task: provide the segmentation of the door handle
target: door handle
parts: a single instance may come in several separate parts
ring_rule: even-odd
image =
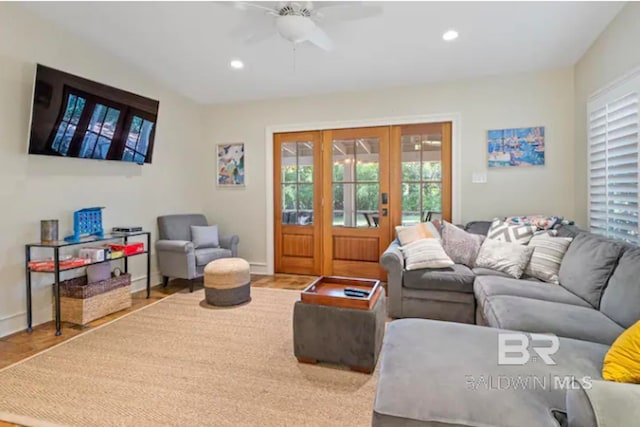
[[[384,217],[388,216],[388,210],[387,208],[383,208],[382,211],[382,216]]]
[[[388,194],[386,193],[382,193],[381,196],[381,201],[383,205],[389,204],[388,203]]]

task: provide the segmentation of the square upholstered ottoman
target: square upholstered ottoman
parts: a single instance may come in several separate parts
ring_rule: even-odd
[[[377,287],[375,299],[369,308],[351,308],[298,301],[294,307],[293,323],[294,341],[294,353],[300,362],[307,363],[327,362],[349,366],[353,370],[370,374],[375,368],[381,348],[384,335],[386,315],[386,301],[385,292],[382,287]]]

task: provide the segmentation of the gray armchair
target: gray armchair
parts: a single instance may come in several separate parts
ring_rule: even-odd
[[[237,248],[240,238],[236,235],[219,237],[219,247],[195,249],[194,245],[191,240],[191,226],[208,226],[206,216],[198,214],[163,215],[157,218],[159,233],[159,239],[156,243],[156,248],[159,269],[163,279],[163,286],[167,286],[169,279],[174,278],[186,279],[191,281],[190,290],[193,291],[194,279],[202,276],[206,265],[213,260],[221,258],[237,257]]]

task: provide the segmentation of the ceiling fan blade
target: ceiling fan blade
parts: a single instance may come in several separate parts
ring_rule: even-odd
[[[273,20],[268,17],[264,16],[257,19],[253,19],[247,20],[235,28],[230,32],[230,36],[241,40],[247,44],[254,44],[272,37],[276,32]]]
[[[314,28],[308,36],[307,41],[322,49],[326,51],[333,51],[334,45],[332,41],[325,31],[321,28],[315,24]]]
[[[230,2],[222,2],[238,10],[244,12],[253,12],[251,11],[261,12],[269,14],[278,14],[279,2],[260,2],[238,1],[234,1]]]
[[[381,6],[376,4],[368,4],[349,2],[314,2],[314,15],[317,20],[321,22],[333,22],[352,21],[372,17],[381,14],[383,10]]]

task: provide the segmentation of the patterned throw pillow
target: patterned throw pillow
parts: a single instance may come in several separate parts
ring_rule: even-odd
[[[556,216],[534,215],[530,215],[526,216],[515,216],[506,218],[505,222],[512,225],[520,225],[535,226],[539,230],[546,230],[554,228],[558,224],[562,223],[563,219],[564,218]]]
[[[532,255],[534,248],[514,243],[503,242],[487,238],[481,246],[476,263],[476,267],[487,268],[505,273],[517,279],[521,277]]]
[[[469,233],[443,220],[442,237],[442,244],[445,251],[455,264],[462,264],[467,266],[473,268],[481,246],[485,238],[481,235]]]
[[[414,270],[426,268],[446,268],[455,264],[446,254],[439,239],[431,238],[426,238],[418,240],[400,248],[404,255],[406,264],[405,266],[406,270]]]
[[[559,271],[562,260],[573,239],[566,237],[555,237],[544,232],[541,232],[533,237],[527,246],[534,248],[534,250],[529,263],[525,270],[525,274],[553,284],[559,284]]]
[[[530,241],[537,229],[537,227],[532,225],[511,225],[496,218],[492,223],[487,235],[488,239],[511,243],[517,243],[522,245],[526,245]]]
[[[439,240],[441,239],[438,229],[430,222],[426,222],[410,226],[396,226],[397,237],[401,246],[404,246],[421,239],[430,238],[435,238]]]

